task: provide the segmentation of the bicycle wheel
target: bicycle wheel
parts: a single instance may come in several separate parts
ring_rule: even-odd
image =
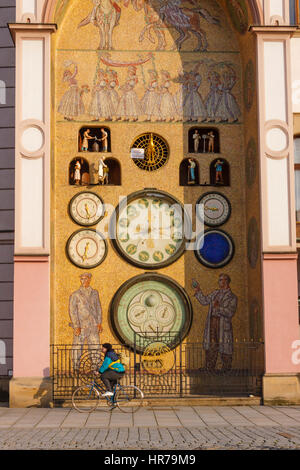
[[[118,407],[122,412],[133,413],[137,411],[142,405],[144,396],[142,391],[137,387],[132,385],[128,385],[122,386],[120,385],[116,392],[115,397],[115,401]]]
[[[100,396],[98,390],[91,384],[86,384],[88,385],[83,385],[77,388],[74,392],[72,396],[72,402],[73,406],[77,411],[82,412],[86,412],[90,413],[96,409],[99,403]]]

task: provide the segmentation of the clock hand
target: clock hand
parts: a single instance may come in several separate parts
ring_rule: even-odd
[[[89,209],[87,204],[85,204],[85,209],[87,216],[88,220],[90,217]]]
[[[214,207],[205,206],[205,210],[214,212],[218,211],[218,208]]]
[[[89,242],[87,242],[85,247],[84,254],[83,253],[82,258],[83,262],[87,259],[87,255],[89,246]]]

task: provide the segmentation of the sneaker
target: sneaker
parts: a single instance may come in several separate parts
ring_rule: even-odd
[[[114,395],[112,392],[108,391],[103,394],[101,395],[104,397],[109,397]]]

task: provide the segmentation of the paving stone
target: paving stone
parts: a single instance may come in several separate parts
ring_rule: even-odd
[[[87,428],[93,428],[108,427],[110,424],[111,417],[112,413],[110,411],[106,411],[98,409],[91,413],[90,413],[86,421],[85,426]]]
[[[286,407],[274,407],[272,408],[282,413],[300,423],[300,410],[299,408],[291,407],[292,408]]]
[[[142,443],[142,441],[146,441],[146,442],[150,441],[150,439],[149,430],[144,428],[139,428],[139,439]]]
[[[88,413],[80,413],[74,410],[71,410],[62,422],[60,426],[62,428],[78,428],[83,427],[86,423],[88,419],[90,414]]]
[[[135,413],[133,415],[133,425],[137,427],[150,427],[157,426],[157,423],[155,415],[153,411],[151,410],[140,409]]]
[[[133,418],[132,413],[124,413],[120,411],[117,410],[112,412],[111,417],[110,423],[110,427],[132,427],[133,425]]]
[[[248,420],[237,411],[230,407],[217,407],[213,409],[217,412],[217,414],[220,416],[224,419],[227,424],[235,426],[249,425],[249,420]]]
[[[268,407],[259,407],[253,406],[251,408],[260,413],[268,418],[269,418],[276,423],[284,426],[287,425],[293,425],[297,424],[297,421],[291,417],[288,416],[282,412],[274,408]]]
[[[49,412],[49,410],[40,408],[41,409],[32,409],[18,420],[13,426],[14,427],[27,428],[25,427],[31,428],[36,426]]]
[[[180,422],[174,411],[172,410],[168,411],[156,410],[154,411],[158,426],[168,427],[173,426],[180,426]]]
[[[49,410],[45,417],[37,424],[38,429],[39,428],[56,428],[60,427],[61,424],[69,413],[69,411],[63,409],[59,410],[55,409],[53,410]]]
[[[181,407],[180,408],[176,408],[174,411],[179,420],[183,427],[184,426],[201,426],[201,425],[205,426],[204,422],[193,408],[189,408]]]
[[[263,426],[269,426],[267,425],[273,426],[277,424],[275,421],[265,416],[259,412],[250,407],[241,406],[239,407],[234,407],[235,410],[245,417],[251,422],[256,425]]]
[[[209,407],[194,406],[193,408],[200,417],[203,422],[208,426],[220,426],[224,425],[225,427],[228,423],[222,418],[222,416],[217,413],[213,408]]]
[[[0,427],[9,427],[16,423],[18,419],[19,419],[27,413],[30,411],[27,409],[15,408],[11,408],[6,411],[6,413],[1,416],[0,417]]]
[[[124,443],[128,441],[129,429],[124,427],[119,429],[118,439],[118,443]]]

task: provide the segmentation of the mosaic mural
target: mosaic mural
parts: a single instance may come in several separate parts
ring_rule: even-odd
[[[55,41],[54,117],[55,121],[55,188],[53,219],[55,226],[54,294],[55,302],[55,341],[72,344],[78,349],[72,360],[75,370],[85,344],[96,336],[114,343],[122,336],[111,329],[111,303],[119,288],[141,273],[141,269],[161,269],[184,289],[183,299],[190,297],[193,311],[193,328],[188,332],[195,341],[204,338],[207,368],[214,368],[219,356],[224,370],[232,367],[235,337],[245,337],[249,330],[247,312],[247,233],[244,207],[240,207],[245,180],[243,103],[250,112],[253,103],[255,82],[250,66],[244,85],[241,55],[237,38],[220,4],[214,0],[173,0],[165,1],[127,0],[118,1],[102,0],[59,1],[54,18],[60,25]],[[105,206],[118,207],[119,198],[147,188],[156,188],[193,207],[201,195],[216,186],[220,192],[206,208],[214,222],[207,232],[200,259],[193,253],[180,251],[180,257],[175,256],[182,239],[171,233],[171,238],[157,249],[155,237],[145,241],[143,235],[144,226],[136,227],[140,240],[126,239],[126,220],[134,220],[141,212],[149,222],[149,204],[154,212],[156,201],[140,200],[128,207],[119,221],[119,247],[109,240],[104,244],[94,231],[99,220],[104,228],[109,226],[111,214]],[[133,295],[127,306],[128,321],[123,329],[133,335],[135,330],[164,328],[181,329],[180,317],[175,315],[175,301],[163,289],[165,282],[162,278],[158,296],[151,284]],[[243,1],[226,1],[235,29],[244,34],[248,26],[248,12]],[[167,154],[160,165],[149,157],[151,144],[158,136],[165,144]],[[251,186],[256,177],[254,146],[250,140],[246,160],[247,183]],[[195,299],[191,277],[198,279],[203,290],[212,301],[205,316],[204,294]],[[255,234],[249,232],[248,255],[250,264],[256,266],[258,254]],[[217,309],[226,309],[226,321],[220,320],[209,326],[208,320]],[[225,333],[227,344],[225,351],[210,347],[217,340],[221,343]],[[92,274],[92,279],[84,275],[78,290],[80,267]],[[143,151],[148,159],[138,159],[138,150]],[[165,203],[157,213],[170,212]],[[63,288],[66,274],[70,280],[68,289]],[[141,135],[147,143],[138,149]],[[118,320],[121,324],[126,316],[122,310]],[[226,264],[226,275],[220,276],[220,271]],[[216,230],[220,225],[224,225],[224,231]],[[210,249],[217,242],[217,250]],[[174,263],[165,262],[174,257]]]

